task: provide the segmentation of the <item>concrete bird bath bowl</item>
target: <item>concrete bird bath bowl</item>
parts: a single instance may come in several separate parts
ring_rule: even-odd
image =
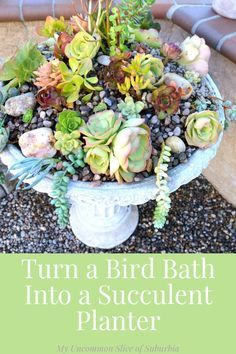
[[[140,182],[120,185],[114,182],[107,182],[98,187],[93,187],[90,182],[70,182],[67,196],[71,204],[70,217],[70,221],[71,227],[76,237],[88,246],[109,249],[114,247],[124,242],[131,236],[138,224],[138,210],[137,206],[156,198],[158,191],[155,182],[155,175]],[[168,172],[170,178],[169,183],[169,187],[172,193],[180,187],[188,183],[195,178],[199,176],[216,154],[222,138],[223,132],[217,143],[208,149],[196,151],[186,163],[179,165]],[[8,145],[0,155],[2,162],[9,168],[15,163],[25,158],[18,149],[12,145]],[[33,188],[39,192],[46,193],[51,197],[52,183],[52,178],[50,175]],[[207,85],[215,96],[221,97],[217,88],[210,76],[206,76]],[[221,121],[224,122],[224,113],[222,109],[219,113]]]

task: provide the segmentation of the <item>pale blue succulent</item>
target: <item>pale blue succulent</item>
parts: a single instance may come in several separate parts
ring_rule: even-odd
[[[125,99],[125,101],[121,101],[118,105],[118,107],[122,114],[126,119],[134,119],[141,118],[141,115],[139,114],[144,108],[145,104],[141,101],[134,102],[133,98],[131,96],[127,96]]]

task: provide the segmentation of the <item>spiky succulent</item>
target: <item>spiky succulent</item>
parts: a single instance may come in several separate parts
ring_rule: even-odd
[[[79,130],[76,130],[71,133],[64,133],[60,131],[57,131],[55,134],[56,142],[54,147],[62,153],[62,155],[76,154],[79,148],[81,147],[82,143],[80,139],[81,134],[80,134]]]
[[[65,110],[59,114],[58,122],[56,126],[56,130],[65,133],[71,133],[74,131],[79,129],[84,122],[82,118],[80,116],[78,112],[70,110]]]
[[[80,131],[85,137],[86,144],[85,149],[98,146],[103,145],[109,146],[120,128],[122,123],[122,119],[116,114],[111,110],[107,110],[105,111],[97,113],[89,117],[88,123],[80,128]]]
[[[132,60],[130,64],[126,67],[122,68],[129,76],[134,78],[138,76],[142,77],[144,80],[148,82],[148,87],[153,89],[153,85],[159,81],[163,74],[164,66],[161,60],[152,56],[153,55],[147,54],[142,54],[138,53]]]
[[[185,124],[186,128],[185,137],[189,145],[196,146],[200,148],[207,148],[216,143],[218,139],[219,135],[222,131],[222,126],[219,120],[219,116],[217,112],[207,110],[202,112],[197,112],[190,115],[188,117]]]
[[[129,96],[125,98],[125,101],[121,101],[118,105],[118,107],[122,114],[126,119],[130,119],[141,118],[141,115],[139,114],[143,109],[145,105],[142,101],[140,101],[134,102],[133,98],[130,96]]]
[[[152,98],[152,102],[154,107],[156,111],[159,115],[159,119],[163,119],[167,115],[171,115],[177,112],[180,104],[181,96],[177,89],[174,87],[163,84],[154,91],[153,90]]]
[[[131,119],[126,121],[116,136],[112,144],[112,153],[110,159],[110,174],[115,176],[120,184],[123,180],[127,182],[132,182],[135,174],[146,170],[148,162],[150,158],[152,149],[150,138],[150,132],[149,128],[145,125],[143,119]]]
[[[32,188],[37,185],[40,181],[44,179],[55,166],[58,160],[51,158],[39,158],[29,157],[21,160],[13,165],[9,168],[10,172],[14,175],[11,179],[19,179],[16,188],[18,188],[26,179],[29,185],[23,189],[28,189]]]
[[[3,125],[4,124],[4,120],[0,120],[0,152],[2,152],[7,144],[8,143],[9,135],[10,132],[8,128],[4,128]]]
[[[49,62],[47,62],[38,68],[38,70],[34,72],[36,78],[34,82],[35,86],[40,87],[38,88],[46,89],[52,87],[56,87],[62,80],[62,75],[59,69],[59,61],[60,60],[56,59]]]

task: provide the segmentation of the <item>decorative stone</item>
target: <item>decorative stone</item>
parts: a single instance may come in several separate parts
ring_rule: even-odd
[[[181,88],[183,90],[183,94],[181,96],[182,99],[185,100],[189,98],[192,94],[193,92],[193,88],[190,82],[181,76],[177,74],[173,73],[166,73],[164,76],[164,80],[165,84],[170,85],[172,84],[170,83],[174,83],[177,88]]]
[[[105,55],[102,55],[98,57],[97,60],[98,63],[104,66],[108,66],[109,65],[111,61],[109,56]]]
[[[212,6],[215,11],[216,12],[221,15],[228,18],[235,19],[236,19],[236,4],[235,0],[213,0],[212,2]]]
[[[173,153],[175,153],[179,154],[186,151],[186,147],[184,142],[178,137],[177,136],[174,136],[167,138],[165,142],[167,146],[169,146],[171,149]]]
[[[181,131],[180,127],[176,127],[173,132],[174,135],[176,136],[180,136],[181,135]]]
[[[26,93],[18,96],[12,97],[7,100],[5,104],[5,110],[6,114],[16,117],[18,117],[22,115],[29,109],[34,109],[34,108],[36,104],[36,100],[34,94],[30,92],[31,93]]]
[[[54,146],[55,141],[54,137],[53,132],[50,128],[40,128],[24,133],[19,139],[19,145],[22,151],[23,155],[27,157],[46,158],[51,158],[55,156],[57,152]]]

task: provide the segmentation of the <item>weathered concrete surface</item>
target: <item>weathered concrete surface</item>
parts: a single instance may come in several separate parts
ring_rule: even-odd
[[[232,124],[228,131],[226,132],[217,156],[211,163],[209,167],[205,170],[204,174],[209,181],[214,185],[225,198],[236,206],[236,124]],[[27,22],[26,26],[20,23],[0,23],[0,40],[2,44],[0,52],[0,57],[7,57],[15,53],[19,45],[20,46],[26,41],[33,37],[38,41],[43,41],[35,32],[35,27],[41,24],[43,22]],[[236,99],[236,65],[212,49],[212,56],[210,64],[210,72],[224,97],[230,99]],[[161,36],[165,40],[181,42],[189,34],[177,26],[168,21],[160,21],[162,28]]]
[[[38,41],[42,41],[43,39],[37,35],[35,28],[44,22],[28,22],[24,25],[23,23],[17,22],[10,23],[6,22],[2,22],[4,23],[0,23],[0,39],[2,44],[0,51],[0,57],[8,57],[14,54],[20,46],[21,46],[28,40],[33,38]]]

